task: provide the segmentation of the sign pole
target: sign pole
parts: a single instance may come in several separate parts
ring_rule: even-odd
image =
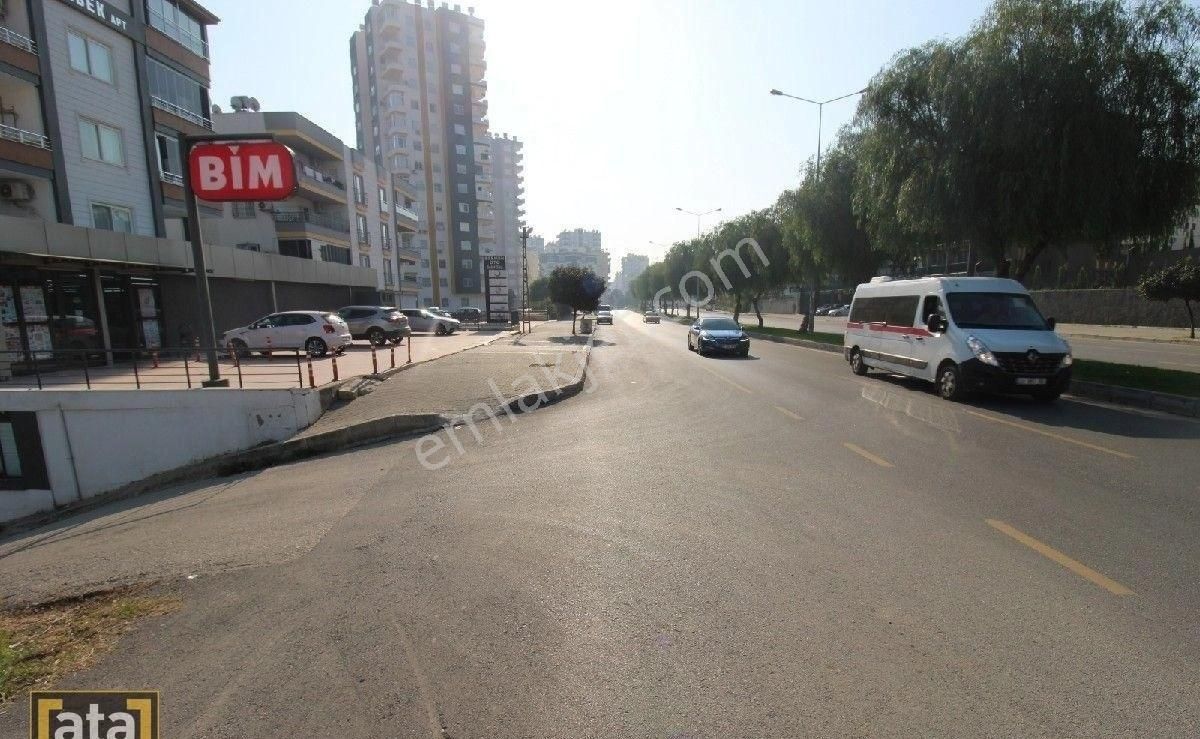
[[[208,367],[209,379],[201,383],[205,387],[229,387],[229,380],[221,379],[216,347],[215,325],[212,312],[210,287],[208,282],[206,260],[203,248],[200,219],[197,199],[191,185],[190,174],[184,177],[184,195],[187,213],[190,240],[196,277],[198,321],[198,335],[205,349]],[[184,151],[184,161],[190,163],[190,153],[193,142],[191,136],[184,136],[182,144]]]

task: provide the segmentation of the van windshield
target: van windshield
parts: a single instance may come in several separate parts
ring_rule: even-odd
[[[946,295],[951,318],[958,327],[968,329],[1034,330],[1049,330],[1047,323],[1028,294],[953,292]]]

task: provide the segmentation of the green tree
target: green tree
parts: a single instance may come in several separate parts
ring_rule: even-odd
[[[549,295],[554,302],[572,308],[572,334],[576,333],[576,319],[579,311],[589,312],[595,310],[607,286],[605,280],[597,275],[590,269],[574,266],[564,266],[554,268],[549,278]]]
[[[1137,286],[1138,293],[1148,300],[1166,302],[1176,299],[1183,300],[1188,315],[1191,338],[1196,339],[1195,320],[1192,303],[1200,301],[1200,266],[1189,257],[1157,272],[1144,276]]]

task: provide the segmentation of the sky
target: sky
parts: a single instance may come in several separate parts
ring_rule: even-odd
[[[599,228],[617,270],[621,254],[640,253],[658,260],[671,242],[694,236],[698,219],[675,210],[720,211],[701,220],[705,231],[724,219],[772,204],[781,191],[796,184],[802,163],[816,154],[818,131],[817,106],[767,94],[771,88],[820,101],[862,89],[896,53],[929,40],[964,35],[986,9],[983,0],[746,0],[647,0],[624,2],[561,0],[459,0],[484,20],[490,130],[517,136],[525,143],[526,222],[549,241],[562,229]],[[200,0],[223,20],[210,30],[213,101],[226,108],[231,95],[254,95],[267,111],[298,111],[353,146],[355,135],[349,66],[349,38],[362,22],[370,1],[302,2],[295,0]],[[826,146],[853,114],[857,97],[824,106],[822,137]]]

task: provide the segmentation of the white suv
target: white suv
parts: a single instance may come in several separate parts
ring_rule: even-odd
[[[312,356],[322,357],[331,351],[340,352],[351,343],[352,338],[347,323],[334,313],[322,311],[286,311],[266,316],[246,326],[229,330],[222,335],[221,345],[243,357],[248,356],[251,351],[269,352],[273,350],[285,350],[300,349]]]

